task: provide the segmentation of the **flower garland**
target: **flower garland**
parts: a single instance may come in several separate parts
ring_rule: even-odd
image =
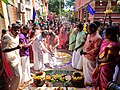
[[[72,79],[76,81],[82,80],[83,78],[83,74],[79,72],[74,72],[72,76]]]
[[[57,74],[51,76],[50,75],[46,75],[46,80],[52,82],[52,83],[57,82],[59,81],[63,83],[68,82],[71,80],[71,76],[69,75]]]
[[[111,10],[107,10],[103,12],[106,14],[108,14],[114,12]]]
[[[33,79],[38,80],[44,80],[45,78],[45,72],[39,72],[33,75]]]

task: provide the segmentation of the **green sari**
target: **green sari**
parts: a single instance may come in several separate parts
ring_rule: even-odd
[[[71,29],[69,37],[69,42],[70,46],[69,44],[69,50],[72,51],[73,51],[75,47],[75,43],[71,44],[74,40],[75,42],[76,36],[76,32],[77,34],[76,28],[72,29]]]

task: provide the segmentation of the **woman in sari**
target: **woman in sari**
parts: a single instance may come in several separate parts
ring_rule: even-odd
[[[77,29],[75,27],[75,23],[73,23],[70,31],[69,40],[69,50],[72,51],[74,50],[75,46],[76,39],[77,33]]]
[[[115,67],[117,62],[116,59],[118,58],[119,52],[119,46],[120,46],[118,42],[116,32],[114,31],[116,31],[114,27],[110,27],[106,29],[105,34],[105,38],[102,43],[99,54],[99,58],[98,62],[99,64],[97,68],[96,66],[96,68],[93,72],[93,77],[95,84],[95,90],[106,90],[106,87],[109,81],[112,81],[114,72],[115,72]]]
[[[61,49],[65,49],[65,47],[67,39],[67,34],[64,27],[63,26],[60,28],[60,32],[58,36],[59,38],[59,43],[58,48]]]
[[[50,32],[49,33],[47,39],[47,49],[51,52],[49,53],[48,54],[48,58],[50,67],[53,68],[54,68],[54,67],[56,64],[56,58],[54,57],[52,57],[52,55],[56,56],[57,52],[57,48],[59,44],[59,40],[57,35],[54,35],[56,34],[52,31]]]

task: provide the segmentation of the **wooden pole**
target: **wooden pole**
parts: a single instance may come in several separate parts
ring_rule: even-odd
[[[104,21],[104,26],[105,28],[106,17],[107,19],[107,14],[105,14]]]
[[[112,24],[111,13],[109,16],[109,25],[112,26]]]

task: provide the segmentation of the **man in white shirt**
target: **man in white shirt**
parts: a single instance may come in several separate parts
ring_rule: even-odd
[[[8,33],[3,36],[1,42],[2,40],[2,50],[4,53],[6,59],[12,71],[13,75],[14,75],[12,80],[11,81],[10,86],[10,90],[17,90],[18,87],[21,81],[22,75],[21,64],[19,52],[19,47],[20,49],[21,45],[19,45],[19,38],[18,34],[20,29],[19,25],[15,23],[13,23],[12,26],[11,32]]]

